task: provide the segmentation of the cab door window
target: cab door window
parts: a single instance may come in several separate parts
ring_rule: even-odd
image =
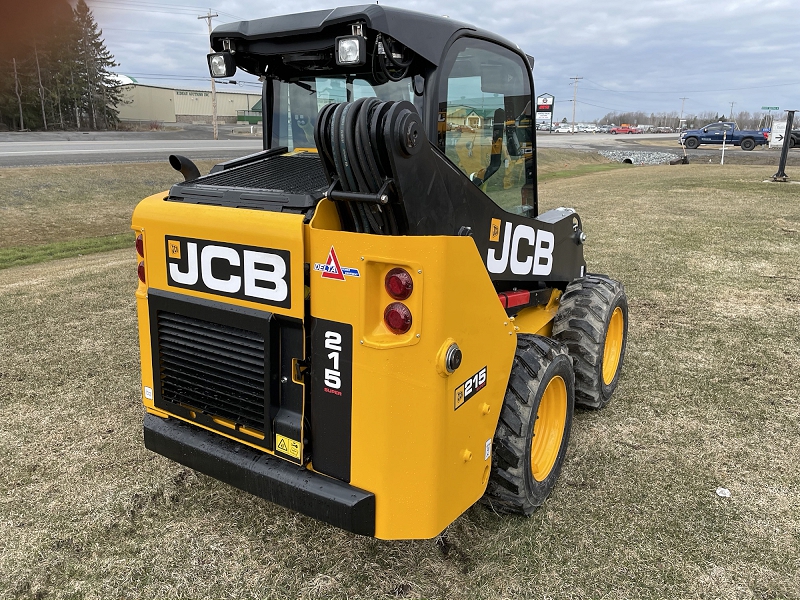
[[[502,208],[515,212],[526,212],[523,205],[532,204],[533,170],[533,137],[531,111],[531,88],[527,67],[519,56],[501,46],[473,38],[461,38],[453,44],[443,64],[443,74],[439,88],[438,145],[448,158]]]

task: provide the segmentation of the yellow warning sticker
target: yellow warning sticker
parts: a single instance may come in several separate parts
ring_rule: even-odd
[[[180,260],[181,258],[181,251],[180,242],[173,240],[169,240],[167,241],[169,252],[169,257]]]
[[[290,438],[277,434],[275,436],[275,446],[276,450],[284,454],[291,456],[296,459],[300,460],[301,456],[301,448],[299,442]]]
[[[455,395],[454,410],[459,408],[460,406],[464,404],[465,400],[464,393],[464,383],[455,389]]]
[[[492,219],[491,224],[490,237],[490,241],[495,242],[499,241],[500,237],[501,221],[500,219]]]

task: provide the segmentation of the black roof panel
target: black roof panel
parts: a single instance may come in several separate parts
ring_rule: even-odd
[[[444,17],[434,16],[423,13],[373,4],[363,5],[301,13],[223,24],[215,28],[211,35],[212,48],[221,48],[220,40],[227,38],[248,40],[271,39],[309,34],[320,34],[326,27],[363,21],[367,27],[388,35],[410,48],[431,63],[438,66],[447,42],[453,34],[461,30],[468,30],[511,47],[515,45],[501,37],[470,25]]]

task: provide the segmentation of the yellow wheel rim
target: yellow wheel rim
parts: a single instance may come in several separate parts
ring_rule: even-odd
[[[567,394],[565,382],[559,375],[549,381],[540,401],[534,428],[530,454],[531,460],[531,470],[533,477],[536,481],[543,481],[549,474],[557,459],[563,437],[567,414]]]
[[[624,332],[624,317],[621,307],[616,307],[609,322],[603,354],[602,372],[605,385],[610,385],[616,375],[618,368],[621,354]]]

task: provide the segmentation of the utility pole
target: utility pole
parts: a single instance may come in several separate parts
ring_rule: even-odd
[[[730,114],[730,120],[732,121],[734,120],[733,115],[733,107],[735,103],[736,102],[730,102],[731,107]]]
[[[578,81],[584,78],[580,77],[576,77],[578,76],[569,78],[574,81],[573,87],[574,86],[573,104],[572,119],[572,125],[571,129],[573,134],[575,133],[575,117],[576,111],[577,95]]]
[[[681,121],[683,116],[684,110],[685,100],[689,98],[685,97],[681,97],[682,102],[680,114],[679,121]]]
[[[212,113],[213,136],[214,140],[218,140],[217,110],[216,91],[214,78],[211,76]],[[210,8],[207,15],[199,16],[196,18],[207,20],[209,36],[209,44],[210,42],[210,37],[212,30],[211,21],[213,17],[218,17],[218,14],[212,13]],[[210,49],[213,53],[213,48]]]

